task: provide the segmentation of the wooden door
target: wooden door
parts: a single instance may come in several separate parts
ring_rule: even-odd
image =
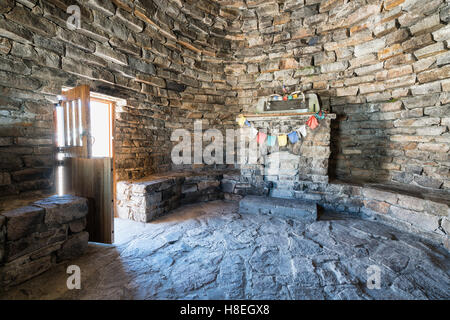
[[[63,93],[62,109],[63,115],[63,122],[56,125],[64,127],[64,141],[63,146],[59,145],[64,154],[64,167],[65,177],[64,189],[67,193],[87,198],[89,203],[89,212],[87,216],[87,229],[90,241],[105,243],[113,243],[114,239],[113,234],[114,230],[113,226],[113,161],[112,157],[92,158],[91,124],[90,117],[90,93],[89,86],[83,85]]]

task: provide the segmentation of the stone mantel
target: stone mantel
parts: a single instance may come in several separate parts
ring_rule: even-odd
[[[276,142],[272,145],[258,149],[260,153],[257,157],[257,163],[248,163],[240,164],[239,168],[241,172],[242,185],[236,187],[240,189],[239,194],[246,194],[247,190],[267,190],[268,194],[275,197],[293,198],[296,190],[296,185],[301,182],[320,183],[328,183],[328,161],[330,154],[331,121],[336,118],[336,114],[326,114],[325,119],[319,121],[319,127],[312,129],[306,125],[304,134],[294,143],[289,142],[281,146]],[[303,126],[314,113],[252,113],[243,113],[243,115],[257,130],[264,129],[267,135],[278,136],[292,132]],[[247,145],[250,147],[250,141],[255,140],[250,138]]]
[[[310,113],[279,113],[273,114],[265,113],[243,114],[243,115],[247,120],[252,121],[277,120],[276,119],[284,120],[299,119],[310,119],[308,118],[312,117],[310,116],[316,114],[312,112]],[[324,116],[329,119],[336,119],[336,114],[330,113],[328,113]]]

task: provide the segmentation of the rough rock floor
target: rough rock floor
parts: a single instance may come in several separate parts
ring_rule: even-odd
[[[237,203],[215,201],[181,207],[157,222],[146,224],[123,220],[116,220],[116,245],[90,244],[87,254],[70,263],[80,266],[82,290],[68,290],[66,286],[68,263],[62,264],[34,279],[14,288],[3,295],[4,299],[235,299],[450,299],[449,254],[446,250],[382,224],[338,215],[326,214],[317,222],[307,225],[295,221],[262,215],[241,215],[237,213]],[[367,289],[368,266],[377,265],[381,271],[381,289]]]

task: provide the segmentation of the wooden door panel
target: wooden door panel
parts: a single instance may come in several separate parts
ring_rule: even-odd
[[[113,243],[113,197],[112,158],[67,158],[67,174],[70,178],[69,193],[86,198],[88,199],[90,208],[87,218],[87,229],[90,241],[106,243]]]
[[[90,136],[90,93],[89,86],[85,85],[82,85],[67,91],[63,93],[64,100],[62,104],[64,111],[64,126],[66,141],[66,149],[70,156],[74,155],[87,158],[91,157],[92,147],[92,142]]]

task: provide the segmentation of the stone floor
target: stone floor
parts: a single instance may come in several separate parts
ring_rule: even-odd
[[[238,215],[237,203],[215,201],[181,207],[168,216],[155,222],[146,224],[124,220],[116,220],[116,245],[90,244],[88,251],[84,256],[70,263],[80,266],[82,275],[82,290],[68,290],[66,286],[66,267],[70,264],[62,264],[34,279],[12,289],[0,298],[7,299],[359,299],[450,299],[449,254],[446,250],[382,224],[339,215],[325,214],[317,221],[307,226],[295,221],[260,215]],[[366,284],[368,275],[367,268],[374,265],[381,269],[381,289],[368,289]]]

